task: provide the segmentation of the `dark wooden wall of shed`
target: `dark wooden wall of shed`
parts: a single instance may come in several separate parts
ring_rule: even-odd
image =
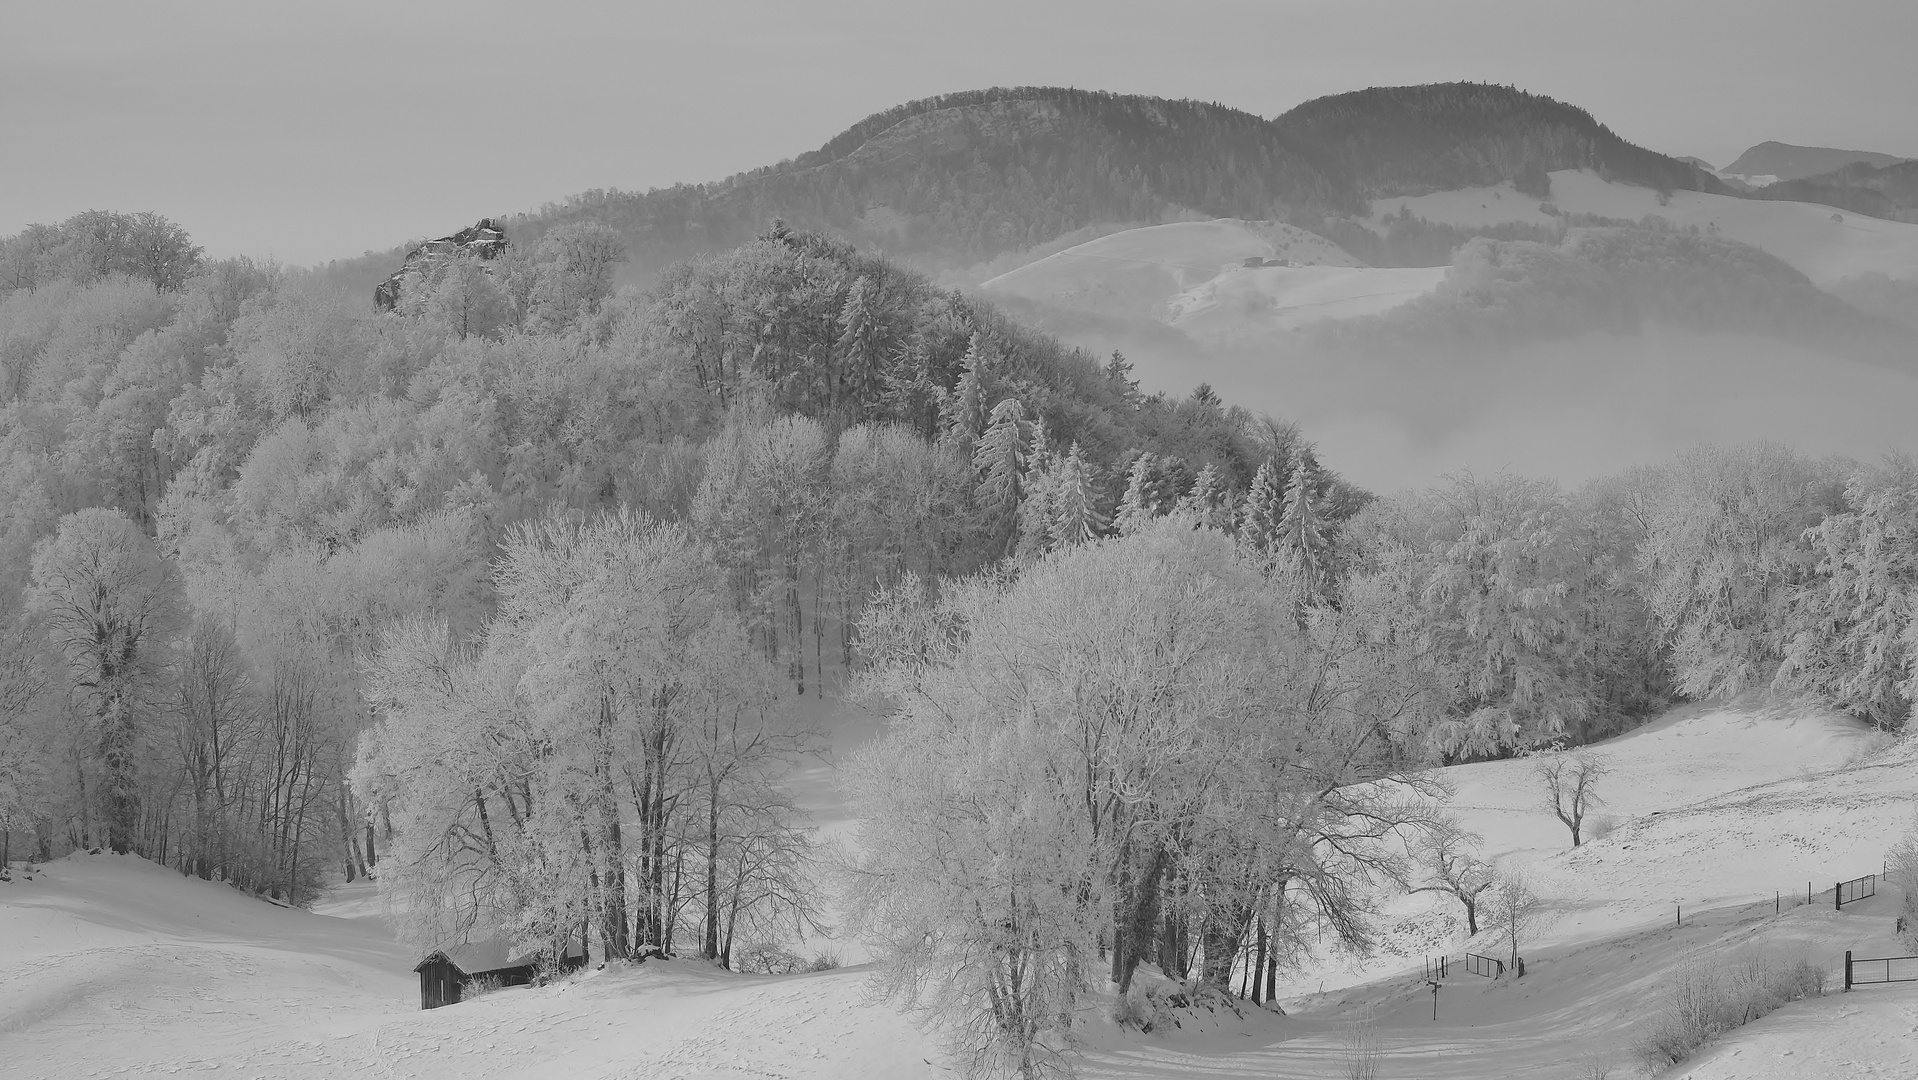
[[[461,973],[449,962],[441,959],[420,967],[422,1009],[430,1009],[457,1003],[461,1000],[463,981]]]

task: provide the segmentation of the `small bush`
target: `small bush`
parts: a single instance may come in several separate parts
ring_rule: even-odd
[[[1636,1047],[1639,1055],[1656,1069],[1679,1063],[1722,1034],[1765,1015],[1788,1002],[1824,993],[1825,971],[1805,959],[1789,960],[1771,955],[1750,955],[1729,961],[1705,961],[1689,957],[1678,966],[1675,982],[1668,988],[1668,1002],[1647,1024]]]
[[[747,973],[774,975],[794,974],[805,969],[805,961],[792,951],[774,943],[757,942],[747,944],[736,951],[733,958],[735,970]]]
[[[1378,1074],[1380,1052],[1378,1045],[1375,1017],[1369,1008],[1347,1028],[1343,1050],[1344,1077],[1348,1080],[1375,1080]]]
[[[461,1001],[470,1001],[498,991],[503,987],[503,983],[497,977],[487,976],[480,976],[468,980],[462,988]]]
[[[1616,818],[1608,814],[1600,814],[1592,817],[1585,824],[1584,830],[1588,842],[1606,839],[1617,830],[1619,823]]]
[[[835,970],[842,966],[841,956],[835,951],[823,950],[816,953],[806,966],[805,970],[809,972],[818,972]]]
[[[1912,825],[1894,844],[1888,854],[1888,882],[1901,888],[1904,897],[1902,911],[1904,940],[1910,945],[1918,946],[1918,815]]]

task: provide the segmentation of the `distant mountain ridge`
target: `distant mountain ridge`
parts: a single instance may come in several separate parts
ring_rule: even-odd
[[[1749,177],[1772,176],[1782,181],[1801,179],[1832,172],[1857,163],[1878,167],[1893,165],[1905,160],[1897,156],[1871,152],[1819,147],[1798,146],[1775,141],[1767,141],[1749,148],[1734,161],[1718,171],[1725,174]]]
[[[861,120],[814,152],[714,183],[677,185],[642,193],[595,191],[509,220],[515,243],[526,243],[560,223],[591,219],[618,229],[630,247],[629,278],[649,281],[668,263],[746,242],[774,218],[832,233],[930,269],[963,269],[1094,226],[1230,217],[1304,223],[1365,213],[1372,198],[1502,181],[1535,188],[1551,170],[1589,168],[1607,177],[1666,190],[1723,190],[1722,183],[1699,168],[1627,143],[1581,109],[1509,87],[1452,83],[1367,90],[1315,99],[1271,120],[1223,105],[1071,89],[1020,86],[949,94],[904,104]]]
[[[1364,199],[1386,198],[1510,182],[1521,191],[1543,197],[1549,194],[1547,174],[1561,169],[1588,169],[1606,178],[1664,190],[1729,191],[1718,179],[1695,165],[1628,143],[1580,108],[1510,87],[1471,83],[1450,83],[1419,86],[1375,88],[1311,100],[1279,116],[1273,123],[1312,154],[1319,166],[1346,182]]]
[[[1879,218],[1918,223],[1918,160],[1908,160],[1882,166],[1857,162],[1829,173],[1771,184],[1754,192],[1754,197],[1819,203]]]

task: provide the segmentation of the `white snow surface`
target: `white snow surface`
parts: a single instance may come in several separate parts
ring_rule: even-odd
[[[1853,721],[1802,709],[1690,706],[1596,748],[1613,766],[1601,787],[1617,829],[1572,851],[1564,828],[1539,809],[1525,762],[1491,762],[1444,769],[1458,814],[1499,862],[1526,867],[1553,920],[1526,949],[1528,976],[1494,982],[1451,971],[1434,1022],[1421,956],[1500,951],[1489,938],[1465,942],[1452,905],[1431,894],[1387,899],[1386,953],[1368,962],[1321,956],[1290,981],[1287,1014],[1187,1011],[1180,1029],[1145,1036],[1104,1022],[1104,999],[1088,1006],[1081,1074],[1087,1078],[1344,1077],[1348,1022],[1364,1007],[1376,1013],[1383,1077],[1585,1077],[1591,1061],[1613,1062],[1613,1077],[1644,1075],[1628,1054],[1637,1025],[1659,1005],[1665,980],[1689,950],[1717,956],[1753,949],[1809,958],[1835,975],[1845,948],[1873,957],[1908,951],[1891,937],[1896,891],[1833,911],[1831,882],[1875,871],[1892,836],[1908,824],[1918,783],[1918,743],[1891,743]],[[556,986],[504,990],[447,1008],[420,1012],[411,957],[390,938],[364,885],[342,890],[312,912],[285,909],[127,857],[78,854],[0,884],[0,1078],[147,1076],[186,1072],[245,1077],[901,1077],[956,1077],[937,1040],[873,994],[867,968],[782,977],[742,976],[686,960],[591,972]],[[1731,1034],[1674,1076],[1776,1080],[1838,1072],[1855,1077],[1918,1077],[1918,982],[1808,999]],[[1808,879],[1824,895],[1799,906]]]
[[[1293,328],[1315,321],[1380,313],[1430,290],[1443,276],[1443,268],[1379,269],[1366,267],[1326,238],[1279,222],[1219,219],[1158,225],[1122,231],[1050,255],[984,282],[981,289],[1073,309],[1161,321],[1200,335],[1243,336]],[[1249,258],[1268,265],[1245,266]]]
[[[1918,224],[1888,221],[1812,203],[1748,199],[1690,191],[1674,191],[1664,200],[1652,189],[1604,180],[1589,170],[1563,170],[1550,173],[1550,197],[1544,200],[1516,191],[1510,183],[1374,201],[1371,224],[1382,232],[1384,218],[1405,208],[1427,221],[1464,226],[1482,226],[1510,222],[1550,225],[1555,220],[1540,209],[1548,201],[1562,211],[1635,221],[1654,216],[1681,226],[1693,226],[1764,250],[1800,270],[1818,286],[1827,288],[1849,278],[1877,271],[1895,279],[1918,279]]]

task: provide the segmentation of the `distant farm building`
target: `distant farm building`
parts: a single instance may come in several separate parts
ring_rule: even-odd
[[[432,952],[415,967],[420,979],[422,1010],[461,1002],[468,984],[484,979],[501,986],[531,985],[537,974],[536,950],[512,950],[504,939],[495,939]],[[574,944],[560,960],[560,971],[572,970],[585,966],[585,953]]]

